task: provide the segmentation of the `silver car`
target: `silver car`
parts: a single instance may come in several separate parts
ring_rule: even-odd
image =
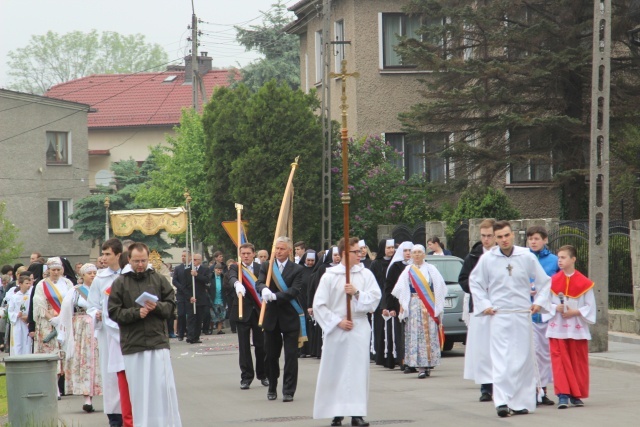
[[[467,327],[462,319],[463,306],[464,300],[464,292],[458,283],[458,277],[463,264],[463,260],[454,256],[438,256],[430,255],[426,257],[426,261],[435,266],[443,277],[447,286],[448,290],[445,300],[443,322],[445,337],[445,343],[443,349],[447,351],[451,350],[455,342],[466,342]]]

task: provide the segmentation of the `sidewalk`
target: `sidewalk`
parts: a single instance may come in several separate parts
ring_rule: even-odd
[[[590,366],[621,370],[626,372],[640,374],[640,335],[609,331],[609,347],[607,352],[601,353],[589,353]]]

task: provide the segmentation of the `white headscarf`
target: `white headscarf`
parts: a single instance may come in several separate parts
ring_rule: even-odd
[[[426,254],[426,250],[424,246],[420,244],[415,244],[411,249],[412,253],[415,250],[420,250],[424,253]]]
[[[389,270],[394,263],[398,261],[404,260],[404,253],[403,253],[405,249],[410,249],[414,246],[412,242],[408,241],[405,241],[400,244],[396,250],[396,251],[388,266],[387,273],[388,275]]]

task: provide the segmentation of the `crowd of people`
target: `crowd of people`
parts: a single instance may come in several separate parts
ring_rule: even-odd
[[[84,395],[83,411],[94,412],[92,397],[103,395],[103,409],[111,426],[181,426],[181,421],[169,352],[170,338],[198,345],[203,334],[225,334],[225,321],[237,335],[241,390],[248,390],[255,379],[266,389],[268,401],[276,400],[280,389],[283,402],[293,402],[297,387],[299,358],[321,358],[314,403],[313,418],[331,418],[331,426],[340,426],[347,415],[353,426],[366,426],[370,363],[426,379],[440,365],[445,336],[442,323],[448,287],[438,269],[427,261],[426,255],[451,255],[437,237],[428,239],[428,250],[420,244],[383,239],[372,254],[364,241],[353,238],[321,252],[307,248],[305,243],[278,237],[272,255],[248,242],[239,246],[240,261],[224,260],[223,252],[215,252],[208,266],[200,254],[183,251],[181,262],[171,271],[151,265],[146,244],[109,239],[103,244],[99,263],[76,264],[75,270],[65,257],[44,257],[34,252],[29,266],[2,266],[3,284],[1,295],[5,323],[0,323],[0,337],[10,354],[46,353],[58,355],[59,399],[65,394]],[[546,392],[552,382],[560,409],[582,405],[589,392],[588,350],[589,328],[596,316],[593,283],[575,269],[576,249],[565,245],[554,255],[547,247],[547,232],[542,226],[527,229],[528,248],[514,246],[514,234],[508,222],[485,220],[480,226],[480,240],[465,259],[458,280],[468,296],[468,329],[463,377],[480,385],[480,402],[493,402],[500,417],[533,412],[538,405],[556,405]],[[285,353],[281,379],[280,356]]]

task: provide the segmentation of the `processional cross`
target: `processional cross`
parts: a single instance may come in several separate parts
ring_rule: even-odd
[[[341,198],[343,206],[344,237],[345,247],[345,259],[346,283],[350,283],[349,246],[349,208],[350,200],[348,178],[348,141],[347,118],[347,111],[348,107],[347,103],[346,86],[347,78],[351,77],[358,78],[360,73],[347,73],[347,62],[345,58],[341,63],[341,73],[330,73],[329,77],[333,78],[337,77],[341,79],[342,92],[341,99],[342,127],[341,131],[342,151],[342,163],[343,169],[342,173],[343,187]],[[347,320],[351,321],[351,295],[347,295]]]
[[[512,272],[513,268],[510,264],[505,268],[508,270],[509,274],[509,276],[512,276]]]

